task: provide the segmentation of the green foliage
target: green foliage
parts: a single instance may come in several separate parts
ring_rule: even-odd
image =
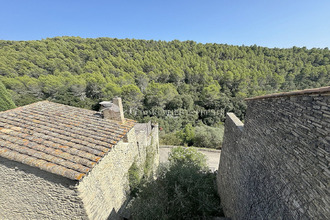
[[[188,149],[188,150],[174,148],[171,153],[171,163],[167,166],[161,167],[156,180],[147,183],[142,186],[137,196],[131,203],[130,209],[133,219],[193,219],[206,219],[222,215],[220,204],[220,200],[217,194],[216,187],[216,174],[205,171],[204,158],[197,151]]]
[[[122,87],[122,96],[125,97],[124,101],[124,105],[127,106],[128,106],[132,109],[136,109],[142,106],[141,100],[143,99],[143,95],[140,90],[136,85],[130,84],[131,85],[126,85]]]
[[[171,166],[177,166],[175,165],[184,166],[195,166],[199,168],[199,169],[203,169],[207,168],[206,159],[205,155],[197,151],[197,149],[192,147],[175,147],[174,149],[173,147],[169,155],[169,161]]]
[[[224,126],[221,124],[214,127],[208,126],[201,123],[195,127],[190,124],[188,124],[182,129],[176,133],[170,133],[165,135],[161,137],[161,143],[167,145],[174,145],[176,146],[181,145],[185,145],[206,148],[221,148],[224,131]]]
[[[138,187],[141,181],[142,177],[140,169],[138,166],[136,161],[134,161],[128,171],[128,176],[130,189],[131,191],[131,195],[136,195],[136,194],[138,191]]]
[[[151,107],[158,106],[163,108],[175,98],[178,93],[176,89],[173,85],[168,83],[167,84],[155,83],[153,82],[148,85],[146,93],[145,102],[145,103],[147,107]]]
[[[214,148],[219,148],[221,147],[224,133],[224,126],[222,125],[219,127],[213,127],[202,125],[201,126],[197,126],[195,129],[195,135],[193,144],[197,147]]]
[[[194,143],[195,133],[195,131],[191,124],[187,124],[180,132],[178,132],[177,136],[183,141],[181,142],[190,146]]]
[[[102,100],[110,100],[115,96],[122,96],[124,105],[126,111],[131,110],[129,116],[140,121],[151,119],[157,121],[162,129],[161,135],[166,139],[171,140],[169,134],[181,131],[189,124],[195,127],[201,123],[214,127],[225,120],[226,112],[234,112],[240,119],[244,119],[246,109],[245,98],[277,92],[325,86],[330,86],[330,52],[329,48],[319,49],[308,49],[295,47],[286,49],[268,48],[255,46],[234,46],[219,44],[203,44],[190,41],[181,42],[176,40],[170,42],[147,40],[114,39],[108,38],[86,39],[78,37],[57,37],[36,41],[8,41],[0,40],[0,72],[1,80],[7,89],[14,103],[19,106],[46,99],[79,107],[90,108]],[[183,144],[193,145],[190,135],[181,133],[180,137],[172,138],[174,143],[179,138]],[[220,142],[208,143],[195,137],[199,146],[213,146]],[[203,132],[204,128],[197,128]]]
[[[210,85],[203,88],[202,93],[202,99],[204,103],[205,106],[211,106],[215,101],[220,99],[221,95],[220,94],[220,90],[221,88],[217,81],[215,81],[215,83]]]
[[[146,160],[144,166],[144,178],[147,179],[148,179],[154,175],[154,168],[155,162],[154,164],[156,153],[156,149],[152,146],[147,146],[146,153]],[[155,142],[154,141],[152,137],[151,143]]]
[[[139,187],[141,183],[145,182],[154,177],[154,171],[156,151],[154,144],[146,147],[146,156],[144,164],[139,164],[135,157],[134,161],[128,171],[128,177],[131,194],[132,196],[136,196],[136,195],[139,191]],[[150,143],[154,143],[153,137]]]
[[[178,146],[182,144],[182,140],[175,134],[177,133],[168,133],[164,135],[160,138],[160,144],[163,145],[169,145]]]
[[[14,108],[16,107],[10,96],[2,82],[0,80],[0,111],[3,111]]]

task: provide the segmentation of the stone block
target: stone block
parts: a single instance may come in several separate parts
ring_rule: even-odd
[[[245,119],[244,130],[240,131],[232,120],[233,116],[227,117],[225,125],[225,132],[217,180],[218,188],[225,214],[233,219],[330,219],[330,210],[324,207],[330,207],[330,199],[328,190],[330,173],[329,168],[330,161],[329,136],[330,113],[329,108],[329,96],[297,92],[298,96],[284,97],[278,96],[248,100],[247,113]]]

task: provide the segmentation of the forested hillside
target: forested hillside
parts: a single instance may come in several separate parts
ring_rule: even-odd
[[[16,107],[12,100],[11,101],[11,97],[10,95],[7,91],[5,87],[1,81],[0,82],[0,111],[3,111],[14,108]]]
[[[151,117],[160,123],[162,134],[176,132],[175,138],[180,142],[196,145],[199,139],[201,147],[205,141],[197,137],[205,132],[213,139],[212,133],[220,132],[204,125],[219,127],[223,121],[227,111],[232,111],[243,120],[245,111],[244,98],[259,95],[276,92],[325,86],[330,84],[330,52],[328,48],[322,49],[310,49],[293,47],[289,49],[272,49],[255,46],[232,46],[220,44],[198,44],[192,41],[181,42],[176,40],[169,42],[160,41],[100,38],[96,39],[84,39],[77,37],[57,37],[39,41],[0,41],[0,78],[10,94],[13,101],[19,106],[45,99],[75,106],[87,108],[97,108],[97,103],[101,100],[108,100],[114,96],[122,96],[127,115],[138,120],[147,120]],[[164,137],[172,140],[174,135]]]

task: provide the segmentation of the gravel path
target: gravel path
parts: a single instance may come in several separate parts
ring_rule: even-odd
[[[209,167],[212,171],[218,170],[219,163],[221,150],[205,149],[198,148],[198,151],[206,155],[207,159],[207,163]],[[173,147],[174,146],[169,146],[161,145],[160,148],[160,162],[162,163],[167,162],[169,153]]]

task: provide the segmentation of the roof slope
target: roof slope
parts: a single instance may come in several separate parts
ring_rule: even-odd
[[[91,170],[101,158],[105,156],[113,146],[117,144],[134,125],[135,121],[127,119],[125,125],[95,116],[96,112],[88,110],[45,101],[36,103],[0,113],[0,156],[12,160],[36,167],[49,172],[75,180],[79,180]]]

